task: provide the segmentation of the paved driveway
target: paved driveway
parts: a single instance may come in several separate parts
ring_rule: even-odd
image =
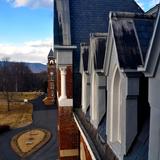
[[[26,127],[21,128],[12,130],[1,135],[0,136],[0,160],[57,160],[58,158],[58,149],[57,130],[57,108],[54,106],[50,106],[48,107],[44,106],[42,102],[43,96],[31,102],[34,104],[33,119],[33,123],[30,125]],[[27,157],[28,158],[23,159],[16,155],[14,151],[11,149],[10,144],[11,138],[19,132],[23,130],[25,130],[33,128],[37,128],[38,127],[43,128],[48,130],[51,131],[52,135],[52,137],[50,141],[38,151]]]

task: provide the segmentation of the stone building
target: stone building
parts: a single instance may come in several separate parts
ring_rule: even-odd
[[[100,0],[88,0],[84,1],[76,0],[54,0],[54,45],[57,63],[57,92],[59,119],[58,126],[59,133],[60,159],[69,159],[96,160],[100,159],[115,160],[140,160],[159,160],[159,125],[158,127],[159,113],[158,87],[159,79],[159,44],[159,12],[158,5],[146,13],[141,10],[134,0]]]

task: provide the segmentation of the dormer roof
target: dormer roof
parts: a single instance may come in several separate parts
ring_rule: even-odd
[[[89,45],[86,43],[81,43],[80,47],[81,45],[80,50],[81,50],[80,53],[81,51],[80,64],[80,71],[82,74],[83,71],[87,72],[88,70],[88,65],[89,51]]]
[[[151,40],[151,41],[146,57],[145,65],[141,68],[139,68],[140,71],[144,71],[145,75],[149,77],[154,77],[156,72],[157,66],[159,62],[160,54],[160,49],[159,45],[160,39],[160,9],[157,14],[157,16],[154,29],[153,34]]]
[[[149,48],[150,42],[153,32],[155,20],[155,17],[151,15],[140,14],[138,13],[118,12],[112,12],[110,15],[112,29],[117,51],[120,68],[127,69],[137,69],[138,66],[140,66],[144,65],[148,48]]]
[[[99,71],[97,70],[102,70],[103,68],[104,59],[106,46],[107,34],[108,33],[91,33],[90,36],[90,45],[89,56],[88,69],[89,73],[91,73],[93,69]]]
[[[84,42],[89,43],[89,39],[88,38],[90,33],[101,32],[107,32],[108,28],[109,20],[109,12],[112,11],[121,11],[136,12],[143,13],[143,11],[134,0],[69,0],[70,23],[71,39],[71,44],[77,46],[77,49],[73,52],[75,52],[73,59],[74,59],[74,69],[75,71],[79,71],[80,54],[80,43]],[[56,18],[56,19],[54,24],[55,28],[54,34],[55,44],[62,44],[62,33],[65,31],[62,31],[62,21],[59,16],[58,18]],[[57,8],[56,4],[54,10],[55,17],[58,17],[57,16],[57,9],[60,13],[61,8]],[[59,39],[61,43],[55,42]],[[56,0],[54,2],[56,3],[60,0]]]

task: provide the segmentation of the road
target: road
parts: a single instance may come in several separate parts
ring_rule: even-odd
[[[58,147],[57,128],[57,110],[56,106],[49,106],[47,107],[43,105],[42,100],[44,97],[42,96],[30,102],[34,105],[33,116],[33,123],[30,125],[26,127],[15,129],[0,135],[0,160],[57,160],[58,158]],[[13,136],[20,132],[28,129],[32,129],[33,128],[43,128],[48,130],[52,133],[52,137],[50,141],[44,146],[39,150],[31,155],[25,158],[22,158],[17,155],[11,148],[10,146],[10,142]]]

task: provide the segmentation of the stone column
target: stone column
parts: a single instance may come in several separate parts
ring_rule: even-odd
[[[62,67],[60,68],[61,80],[61,94],[60,99],[62,100],[63,99],[67,99],[66,92],[66,67]]]

